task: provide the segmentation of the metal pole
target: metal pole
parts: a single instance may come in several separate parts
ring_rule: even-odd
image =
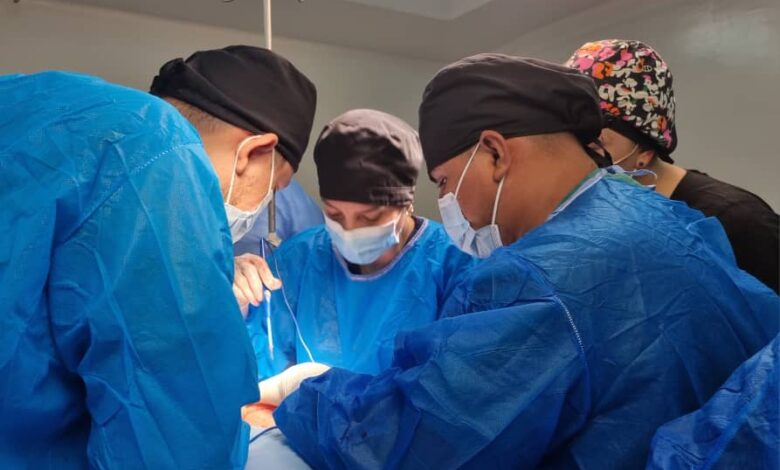
[[[271,4],[271,0],[263,0],[264,22],[264,32],[266,44],[266,48],[270,50],[272,49],[272,21]]]
[[[276,216],[275,191],[268,207],[268,234],[267,239],[272,245],[277,246],[281,243],[281,241],[276,232]],[[264,26],[264,32],[266,48],[270,50],[272,49],[272,21],[271,0],[263,0]],[[274,154],[271,158],[275,158]]]

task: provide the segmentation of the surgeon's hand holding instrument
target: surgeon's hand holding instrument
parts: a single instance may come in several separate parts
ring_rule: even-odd
[[[281,287],[281,283],[278,279],[274,277],[264,258],[253,254],[244,254],[235,258],[235,274],[233,288],[234,293],[238,301],[242,311],[242,315],[246,318],[249,305],[258,306],[265,300],[264,290],[276,290]]]

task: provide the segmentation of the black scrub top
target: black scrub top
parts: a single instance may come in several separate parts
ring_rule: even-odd
[[[768,204],[756,195],[746,190],[718,180],[702,172],[688,169],[686,174],[672,194],[671,199],[682,201],[705,214],[719,219],[731,243],[739,267],[748,272],[778,293],[778,277],[780,250],[778,235],[778,216]]]

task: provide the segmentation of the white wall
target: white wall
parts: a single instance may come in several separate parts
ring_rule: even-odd
[[[681,165],[702,170],[757,193],[776,209],[780,209],[780,191],[776,190],[780,167],[780,3],[776,0],[655,0],[651,1],[619,0],[527,33],[501,48],[504,52],[540,57],[560,63],[585,41],[609,37],[640,38],[657,48],[673,69],[678,105],[678,128],[680,144],[674,156]],[[29,72],[52,68],[67,69],[99,75],[116,82],[145,90],[161,64],[170,58],[184,56],[198,49],[214,48],[236,43],[263,44],[261,35],[93,8],[34,0],[25,0],[18,4],[0,0],[0,73]],[[416,126],[416,111],[425,84],[443,64],[275,37],[274,48],[292,60],[318,85],[319,101],[313,139],[329,118],[356,106],[379,108],[399,116]],[[434,188],[422,174],[418,187],[417,213],[438,218]],[[310,146],[297,178],[316,200],[318,193]]]
[[[261,35],[88,7],[31,0],[26,0],[17,5],[0,0],[0,74],[20,72],[29,73],[47,69],[63,69],[98,75],[110,81],[146,90],[161,65],[169,59],[186,56],[197,50],[215,48],[238,43],[264,45]],[[312,138],[297,178],[314,199],[320,201],[311,152],[316,136],[328,120],[349,109],[363,107],[380,109],[407,120],[414,128],[417,124],[417,107],[426,83],[443,64],[304,42],[274,36],[274,49],[288,58],[314,82],[318,89],[318,106]],[[423,169],[418,185],[416,213],[438,218],[435,187],[429,181]]]
[[[577,15],[525,34],[500,49],[507,53],[537,57],[563,63],[583,42],[614,37],[643,40],[653,46],[671,66],[677,102],[677,125],[679,145],[673,156],[680,165],[705,171],[713,176],[745,188],[764,198],[776,211],[780,209],[780,191],[777,186],[780,175],[780,3],[776,0],[741,0],[647,1],[640,4],[621,0]]]

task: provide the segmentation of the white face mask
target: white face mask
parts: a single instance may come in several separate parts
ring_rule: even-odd
[[[454,193],[449,193],[438,199],[438,203],[444,227],[449,236],[462,251],[481,258],[486,258],[495,250],[503,245],[501,240],[499,228],[496,222],[497,210],[504,182],[504,177],[499,184],[493,210],[491,224],[480,228],[476,230],[472,228],[469,222],[463,214],[457,199],[458,194],[465,175],[476,154],[479,147],[479,142],[474,149],[461,175]]]
[[[346,230],[337,222],[325,216],[325,225],[335,247],[342,256],[351,263],[359,265],[368,265],[375,261],[390,248],[400,243],[400,237],[397,227],[402,215],[383,225]]]
[[[240,151],[245,144],[257,136],[250,136],[242,141],[236,150],[231,178],[225,204],[225,208],[231,233],[233,243],[235,243],[248,233],[254,225],[258,217],[269,204],[273,196],[273,181],[275,169],[275,148],[272,152],[271,157],[271,171],[269,181],[268,191],[257,207],[251,211],[244,211],[230,204],[235,181],[238,156]]]

